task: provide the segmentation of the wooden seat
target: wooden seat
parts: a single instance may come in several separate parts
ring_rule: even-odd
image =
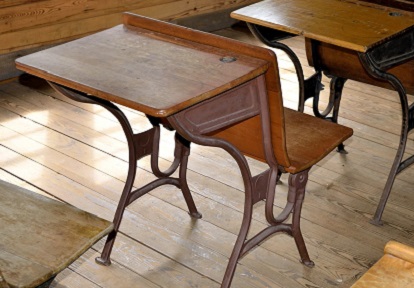
[[[386,244],[384,251],[384,255],[350,288],[408,288],[414,286],[414,248],[394,241],[391,241]]]
[[[47,288],[56,275],[79,257],[96,242],[113,229],[113,224],[96,216],[64,203],[46,197],[0,180],[0,225],[1,229],[0,240],[0,270],[4,279],[0,281],[0,287],[36,287],[40,285]]]
[[[271,139],[264,139],[262,134],[261,121],[259,116],[257,116],[222,130],[214,134],[216,136],[228,141],[237,147],[246,155],[264,162],[269,162],[266,158],[264,146],[258,144],[264,141],[271,141],[274,155],[278,164],[284,172],[296,174],[310,168],[315,164],[326,156],[340,144],[347,139],[353,134],[353,129],[296,111],[283,107],[283,99],[277,67],[276,57],[269,58],[264,54],[254,56],[273,62],[266,74],[266,86],[268,90],[270,119]]]
[[[290,167],[286,167],[286,171],[290,173],[295,174],[311,167],[322,159],[338,146],[340,144],[353,134],[350,128],[332,123],[328,121],[322,121],[318,118],[302,113],[288,109],[284,109],[285,117],[286,141],[287,153],[290,159],[291,165]]]

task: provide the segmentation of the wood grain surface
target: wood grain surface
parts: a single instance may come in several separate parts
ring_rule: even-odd
[[[155,31],[156,27],[165,23],[151,19],[152,28],[146,30],[132,26],[120,26],[55,47],[20,58],[16,62],[18,68],[30,73],[73,89],[121,104],[156,117],[166,117],[196,103],[214,96],[264,73],[269,66],[267,62],[216,45],[207,45],[220,42],[220,37],[193,30],[194,40],[181,39],[176,31],[169,35]],[[174,25],[168,25],[168,29],[191,33],[190,30]],[[236,61],[228,63],[221,60],[225,57],[233,57]],[[195,42],[197,38],[211,39],[205,43]],[[228,47],[239,45],[235,42],[228,43]],[[251,45],[251,49],[260,49]]]
[[[302,0],[287,1],[281,0],[266,0],[240,9],[230,14],[233,18],[255,24],[291,33],[330,44],[360,52],[364,52],[373,47],[409,29],[413,29],[414,19],[406,15],[393,16],[389,12],[374,8],[336,0],[331,1],[319,0],[312,1]]]
[[[77,1],[49,0],[34,1],[27,0],[1,0],[0,5],[0,49],[0,54],[56,43],[60,43],[81,37],[122,23],[121,13],[128,11],[162,20],[174,20],[230,8],[253,3],[258,0],[236,0],[232,1],[216,0],[203,1],[169,0],[84,0]]]
[[[0,181],[0,224],[1,228],[0,239],[0,270],[9,285],[13,287],[37,287],[64,269],[95,243],[113,229],[113,224],[77,208],[24,189],[4,181]]]

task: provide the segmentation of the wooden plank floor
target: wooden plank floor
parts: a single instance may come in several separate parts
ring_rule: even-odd
[[[414,168],[410,168],[397,177],[392,193],[384,214],[385,226],[377,227],[369,224],[386,180],[399,141],[400,123],[400,107],[396,93],[359,83],[348,81],[344,90],[339,122],[353,128],[354,136],[346,142],[347,155],[332,153],[311,171],[302,217],[302,230],[311,258],[317,263],[313,269],[300,264],[293,239],[283,234],[272,237],[241,260],[237,268],[232,287],[348,287],[382,256],[385,243],[391,239],[414,246],[414,194]],[[193,220],[188,216],[181,192],[172,186],[159,188],[137,201],[127,209],[112,255],[112,265],[107,268],[94,263],[105,242],[98,243],[57,277],[51,287],[180,287],[219,287],[241,222],[244,196],[241,177],[233,160],[221,150],[193,145],[189,164],[188,181],[196,203],[203,216],[202,220]],[[45,84],[26,77],[0,85],[0,178],[64,201],[111,221],[125,179],[127,167],[127,148],[121,128],[113,117],[102,108],[73,102],[56,94]],[[280,65],[285,105],[293,108],[297,106],[297,86],[292,64],[283,53],[277,52]],[[173,133],[163,130],[160,164],[166,168],[173,158]],[[313,72],[306,63],[303,38],[285,40],[301,58],[307,77]],[[155,178],[150,172],[148,157],[138,163],[139,169],[135,185],[139,186]],[[123,109],[137,132],[150,127],[144,115],[128,109]],[[217,32],[222,35],[259,44],[248,33],[233,28]],[[258,203],[255,209],[252,233],[264,226],[263,203]],[[286,195],[286,176],[277,188],[276,210],[280,210]],[[264,165],[249,159],[254,174],[264,170]],[[414,145],[412,135],[407,145],[407,152],[414,153]],[[326,89],[322,95],[326,100]],[[330,87],[325,78],[325,86]]]

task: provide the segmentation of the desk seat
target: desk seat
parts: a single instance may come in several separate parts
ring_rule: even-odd
[[[325,157],[341,143],[351,136],[354,131],[350,128],[332,123],[315,117],[286,108],[284,111],[285,115],[286,146],[290,161],[291,167],[285,167],[286,171],[292,174],[298,173],[311,167]]]

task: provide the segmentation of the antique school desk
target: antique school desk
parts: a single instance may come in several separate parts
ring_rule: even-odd
[[[414,128],[414,105],[409,105],[406,93],[414,94],[414,35],[414,18],[406,15],[401,10],[389,11],[367,6],[345,1],[333,0],[292,0],[288,1],[280,0],[266,0],[232,12],[231,17],[247,22],[250,29],[256,37],[269,46],[281,49],[286,52],[293,62],[298,73],[299,83],[303,83],[299,88],[299,110],[303,111],[305,101],[313,97],[313,111],[316,116],[337,122],[340,100],[345,80],[350,79],[396,90],[399,96],[402,112],[402,125],[399,146],[390,172],[375,214],[371,223],[378,225],[382,224],[381,218],[394,181],[397,174],[414,163],[414,155],[403,160],[403,156],[409,131]],[[299,60],[290,48],[278,41],[285,38],[300,35],[305,37],[308,62],[315,68],[315,74],[305,80]],[[318,105],[321,86],[321,71],[331,78],[329,104],[323,112],[319,111]],[[343,151],[343,145],[338,148]]]
[[[161,185],[170,184],[181,188],[192,217],[200,218],[186,181],[186,172],[191,143],[223,148],[236,160],[241,172],[245,189],[245,207],[242,225],[224,276],[222,287],[230,287],[238,259],[274,232],[284,232],[293,236],[303,263],[312,267],[300,229],[300,215],[309,169],[338,145],[352,135],[352,129],[295,111],[284,110],[280,89],[280,85],[275,54],[267,49],[151,19],[126,13],[124,17],[124,24],[102,32],[21,58],[16,61],[17,68],[45,79],[59,92],[74,100],[103,106],[118,119],[125,133],[129,149],[129,169],[126,181],[114,219],[114,231],[110,234],[98,263],[110,265],[110,255],[125,208],[135,200]],[[158,164],[160,125],[175,131],[175,159],[168,170],[160,171]],[[121,104],[145,113],[153,126],[150,130],[135,134],[123,113],[114,103]],[[136,190],[131,191],[135,177],[137,160],[151,154],[151,168],[158,179]],[[279,216],[272,215],[276,183],[282,172],[290,173],[288,197],[286,207]],[[247,240],[254,204],[266,198],[266,218],[270,225],[255,236]],[[253,177],[243,153],[268,163],[269,169]],[[178,179],[170,176],[179,168]],[[292,224],[286,221],[292,212]]]

